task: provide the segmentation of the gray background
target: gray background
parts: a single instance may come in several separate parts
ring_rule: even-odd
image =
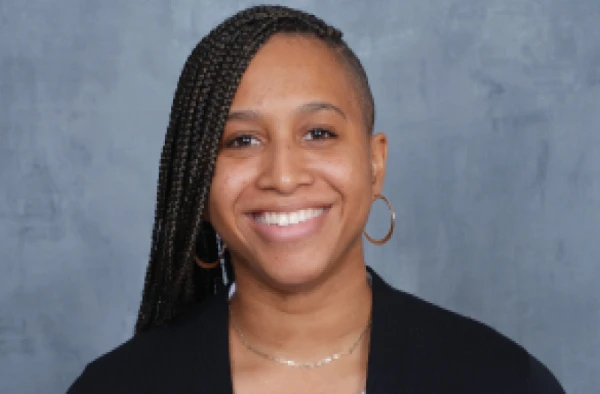
[[[570,393],[596,393],[600,383],[600,267],[600,154],[600,0],[362,0],[340,1],[306,0],[287,3],[316,13],[342,29],[368,69],[378,108],[377,129],[389,133],[391,145],[386,193],[398,210],[398,232],[385,247],[368,247],[368,261],[393,284],[453,310],[480,319],[520,343],[550,367]],[[158,162],[174,88],[184,60],[198,40],[215,24],[251,2],[233,1],[0,0],[0,393],[63,393],[86,363],[130,337],[139,300],[150,240]],[[382,203],[377,205],[368,226],[374,236],[385,233],[388,217]]]

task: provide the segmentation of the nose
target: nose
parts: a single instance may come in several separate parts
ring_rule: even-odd
[[[258,188],[265,190],[273,190],[281,194],[291,194],[296,191],[299,187],[308,185],[313,182],[313,177],[310,170],[305,156],[302,151],[302,149],[291,141],[287,140],[285,141],[273,141],[265,151],[262,160],[262,170],[258,178]]]

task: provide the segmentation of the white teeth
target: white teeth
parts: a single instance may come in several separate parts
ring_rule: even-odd
[[[270,225],[286,226],[298,224],[317,217],[323,214],[326,210],[321,208],[322,209],[308,209],[291,212],[266,212],[259,215],[255,215],[254,217],[258,222]]]

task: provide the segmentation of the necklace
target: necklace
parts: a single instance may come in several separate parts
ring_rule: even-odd
[[[231,308],[229,308],[230,320],[234,329],[240,338],[244,346],[250,351],[263,358],[286,366],[311,369],[323,366],[340,359],[344,356],[350,355],[355,351],[372,324],[371,319],[367,324],[360,334],[356,341],[344,352],[334,354],[314,362],[297,362],[293,360],[284,359],[276,356],[271,355],[257,348],[248,342],[240,328],[237,325],[232,317]]]

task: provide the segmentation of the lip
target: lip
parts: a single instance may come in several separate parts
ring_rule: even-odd
[[[247,214],[252,229],[262,238],[269,242],[288,242],[297,241],[310,236],[317,232],[321,227],[330,210],[331,206],[316,205],[304,206],[300,208],[296,207],[278,207],[279,209],[270,208],[262,210],[256,210],[251,213]],[[311,208],[324,209],[324,212],[319,216],[300,223],[286,226],[271,225],[255,220],[255,214],[265,212],[293,212],[299,210]]]
[[[254,215],[261,214],[266,212],[279,213],[289,213],[298,211],[302,210],[313,209],[323,209],[328,210],[332,204],[320,203],[303,203],[301,204],[295,204],[273,205],[267,205],[255,208],[247,211],[247,215]]]

